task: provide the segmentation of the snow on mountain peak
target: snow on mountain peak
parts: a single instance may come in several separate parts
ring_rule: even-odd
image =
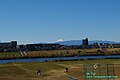
[[[65,40],[61,39],[59,39],[54,42],[63,42]]]

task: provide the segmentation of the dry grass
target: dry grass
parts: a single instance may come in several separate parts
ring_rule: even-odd
[[[0,64],[0,80],[71,80],[67,78],[66,74],[68,74],[74,77],[78,78],[78,80],[80,80],[84,78],[84,72],[83,68],[84,64],[96,64],[94,63],[107,64],[105,63],[110,64],[108,63],[113,64],[119,64],[120,62],[120,60],[118,59],[105,59],[101,60],[94,60],[78,61],[71,61],[55,62],[38,62],[22,63],[12,63],[4,64]],[[37,76],[35,73],[36,69],[41,69],[42,73],[42,76]],[[120,76],[119,72],[120,70],[120,66],[118,65],[119,66],[115,66],[115,71],[118,76]],[[67,73],[65,72],[65,68],[67,67],[69,68],[69,72]]]
[[[26,52],[21,54],[20,52],[0,52],[0,59],[4,59],[19,58],[26,58],[41,57],[63,57],[74,56],[89,55],[107,55],[120,54],[120,48],[110,48],[106,49],[102,49],[104,50],[98,49],[80,49],[66,50],[51,50],[37,51],[32,51]],[[98,50],[101,50],[101,52],[99,51],[98,53]]]

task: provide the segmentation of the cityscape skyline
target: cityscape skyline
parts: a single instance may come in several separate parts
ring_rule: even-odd
[[[75,40],[67,40],[59,39],[55,41],[51,42],[36,42],[28,43],[30,42],[24,43],[18,43],[20,42],[16,40],[4,41],[0,41],[0,43],[9,43],[11,41],[16,41],[18,45],[22,45],[31,44],[55,44],[68,45],[82,45],[82,41],[86,40],[84,39],[89,39],[87,38],[81,38],[83,39]],[[91,40],[87,41],[90,42],[87,44],[92,44],[96,43],[100,44],[101,43],[116,44],[120,44],[120,41],[116,41],[104,40]]]
[[[10,0],[12,1],[6,0],[1,0],[0,3],[0,41],[10,41],[14,40],[18,41],[19,44],[43,42],[53,42],[59,39],[64,39],[65,41],[70,40],[80,40],[87,37],[91,40],[105,40],[116,41],[120,41],[119,33],[120,25],[120,9],[120,1],[118,0],[98,0],[100,1],[92,0],[88,0],[84,1],[80,0],[73,1],[75,0],[57,0],[59,1],[53,0],[34,0]]]
[[[0,43],[0,52],[10,52],[25,51],[32,51],[47,50],[59,50],[74,49],[91,49],[98,48],[102,49],[105,48],[103,49],[108,48],[120,48],[120,43],[118,43],[110,41],[96,41],[98,42],[94,41],[89,41],[88,38],[86,38],[81,40],[75,41],[70,41],[66,42],[68,41],[63,42],[65,41],[60,42],[50,43],[38,43],[24,44],[18,44],[17,41],[3,42]]]

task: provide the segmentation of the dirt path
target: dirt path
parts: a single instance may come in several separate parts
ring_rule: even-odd
[[[66,76],[66,72],[65,74],[64,70],[52,70],[48,72],[45,74],[49,74],[49,75],[41,79],[44,80],[67,80]]]
[[[70,80],[67,76],[68,73],[65,72],[65,69],[62,70],[52,70],[46,73],[46,74],[50,74],[48,76],[44,77],[42,80]],[[70,70],[75,69],[81,68],[73,65],[57,64],[61,66],[68,67]],[[82,68],[82,67],[81,67]]]
[[[71,68],[82,68],[82,65],[79,65],[80,66],[78,67],[78,65],[69,65],[62,64],[58,64],[58,65],[70,68],[71,70]]]
[[[30,73],[30,71],[33,72],[31,70],[25,69],[27,68],[22,67],[22,65],[14,63],[13,64],[13,65],[23,70],[27,73]]]

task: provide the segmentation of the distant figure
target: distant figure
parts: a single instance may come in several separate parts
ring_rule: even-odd
[[[39,69],[40,70],[36,70],[36,74],[39,75],[41,75],[41,70]]]
[[[68,68],[64,68],[66,69],[66,72],[68,72]]]

